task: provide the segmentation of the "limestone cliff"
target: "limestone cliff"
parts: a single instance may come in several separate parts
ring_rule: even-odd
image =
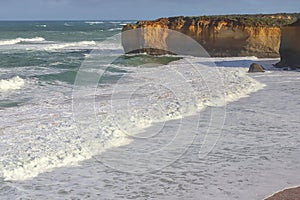
[[[122,43],[126,53],[137,53],[146,52],[150,54],[156,54],[173,53],[165,50],[173,43],[172,38],[165,29],[174,30],[187,35],[194,39],[204,47],[210,56],[246,56],[269,57],[279,57],[279,51],[281,35],[281,26],[295,22],[300,14],[275,14],[273,15],[242,15],[220,16],[185,17],[179,17],[161,18],[154,21],[140,21],[135,24],[130,24],[123,27]],[[126,30],[139,29],[139,31],[133,34],[126,34]]]
[[[300,32],[300,20],[298,20],[298,21],[288,26],[283,27],[282,30],[281,42],[280,49],[280,53],[281,61],[274,66],[281,67],[288,67],[288,66],[292,68],[300,68],[300,38],[299,40]]]

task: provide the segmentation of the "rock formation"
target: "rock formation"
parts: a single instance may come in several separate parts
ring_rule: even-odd
[[[281,61],[274,66],[278,67],[290,67],[294,69],[296,68],[300,68],[300,38],[299,40],[300,32],[300,20],[298,20],[298,21],[290,25],[286,26],[282,28],[282,34],[281,38],[280,53]]]
[[[248,73],[261,72],[265,72],[265,70],[263,66],[256,63],[252,63],[248,71]]]
[[[300,187],[298,187],[294,188],[286,189],[277,193],[272,196],[265,199],[266,200],[299,200],[300,198]]]
[[[279,52],[281,33],[281,26],[295,22],[300,14],[276,14],[274,15],[242,15],[220,16],[185,17],[179,17],[161,18],[154,21],[140,21],[135,24],[130,24],[123,27],[122,43],[126,53],[138,53],[145,52],[150,54],[159,55],[172,52],[166,50],[175,40],[164,30],[171,29],[183,33],[199,42],[209,54],[211,56],[246,56],[269,57],[279,57]],[[140,30],[133,34],[124,34],[128,30],[133,30],[138,29]]]

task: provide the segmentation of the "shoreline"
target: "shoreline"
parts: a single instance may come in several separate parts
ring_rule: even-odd
[[[122,169],[132,170],[136,166],[148,167],[144,161],[144,155],[139,158],[127,153],[133,150],[139,150],[146,151],[148,146],[142,144],[140,140],[136,140],[128,145],[110,149],[102,154],[91,159],[84,161],[77,166],[57,168],[50,172],[43,173],[31,180],[15,182],[12,184],[22,188],[28,185],[52,185],[51,189],[45,188],[39,191],[35,190],[28,190],[24,197],[33,197],[37,195],[47,196],[52,192],[57,199],[62,196],[53,192],[60,190],[63,184],[65,189],[65,197],[77,195],[76,188],[90,188],[87,194],[92,196],[98,194],[104,199],[132,198],[133,192],[141,198],[172,199],[184,198],[189,199],[200,199],[196,197],[207,199],[235,199],[254,199],[261,200],[277,188],[283,188],[298,184],[295,177],[299,164],[297,157],[298,153],[296,144],[290,149],[292,142],[297,143],[297,137],[290,131],[294,127],[298,127],[297,122],[290,120],[289,116],[298,116],[295,107],[298,97],[297,86],[286,82],[293,80],[295,84],[298,79],[294,72],[280,72],[276,70],[268,73],[256,73],[248,75],[256,80],[267,85],[264,89],[251,93],[248,97],[229,103],[226,107],[228,116],[226,120],[223,134],[209,155],[199,158],[199,151],[204,138],[200,133],[190,148],[177,160],[159,171],[148,173],[122,173]],[[203,133],[211,113],[211,107],[201,113],[202,126],[192,132]],[[159,164],[169,163],[170,152],[166,151],[158,157]],[[178,119],[167,123],[168,130],[175,130]],[[193,117],[185,117],[185,123],[188,128],[195,122]],[[116,157],[119,152],[123,153],[122,162],[117,162]],[[292,92],[296,92],[295,95],[285,91],[287,84]],[[228,67],[240,62],[224,62]],[[288,99],[291,99],[287,109],[282,109]],[[150,127],[149,131],[158,129],[160,125],[156,124],[155,127]],[[263,62],[271,68],[272,60]],[[248,62],[238,64],[244,68],[248,66]],[[211,141],[216,133],[212,128]],[[16,191],[14,195],[19,196],[22,191]],[[288,124],[288,128],[281,129],[282,125]],[[189,134],[183,134],[184,137],[190,137]],[[68,183],[64,182],[68,178]],[[152,159],[157,158],[153,155]],[[156,192],[161,190],[165,192]]]

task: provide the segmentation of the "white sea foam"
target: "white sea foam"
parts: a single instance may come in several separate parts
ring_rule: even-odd
[[[65,64],[62,62],[54,62],[49,65],[53,66]]]
[[[107,31],[115,31],[122,30],[122,28],[112,28]]]
[[[0,45],[10,45],[17,44],[23,42],[27,42],[31,43],[36,42],[40,42],[45,41],[45,39],[41,37],[36,37],[34,38],[19,38],[8,40],[0,40]]]
[[[102,24],[105,22],[101,21],[87,21],[84,23],[90,24],[88,25],[93,25]]]
[[[210,65],[216,60],[190,57],[184,60],[180,60],[169,64],[170,65],[149,68],[125,67],[120,68],[131,72],[119,81],[116,86],[99,87],[95,92],[96,98],[95,103],[95,96],[80,96],[82,103],[77,106],[84,106],[92,103],[96,109],[92,116],[85,112],[81,116],[87,126],[84,130],[78,129],[77,124],[74,123],[70,98],[64,85],[61,90],[56,86],[45,88],[36,89],[32,95],[35,102],[24,106],[11,112],[7,111],[0,116],[1,125],[5,127],[5,134],[1,135],[1,145],[6,153],[0,156],[0,172],[6,180],[20,180],[29,179],[58,167],[73,165],[99,154],[108,148],[127,144],[131,141],[125,137],[128,133],[132,134],[137,133],[157,122],[170,120],[192,115],[208,106],[224,106],[227,102],[235,101],[264,87],[246,74],[247,69],[238,67],[221,67],[217,69]],[[227,58],[218,60],[219,62],[231,61]],[[18,76],[13,82],[22,82]],[[128,111],[128,100],[129,96],[130,109]],[[68,92],[73,91],[71,86]],[[222,84],[218,84],[222,78]],[[152,86],[157,83],[157,87]],[[113,106],[111,103],[113,98]]]
[[[130,132],[148,127],[153,123],[175,119],[191,115],[209,106],[223,106],[230,102],[236,101],[244,97],[251,93],[263,88],[265,86],[246,75],[247,68],[235,67],[231,68],[225,67],[220,67],[216,68],[213,61],[216,59],[195,58],[191,57],[189,58],[174,62],[166,66],[162,66],[158,68],[144,68],[142,73],[139,69],[127,67],[127,70],[135,72],[128,75],[128,81],[126,81],[126,74],[123,78],[125,84],[119,84],[123,81],[119,81],[117,86],[113,90],[121,92],[126,91],[132,95],[136,92],[136,88],[140,88],[139,92],[147,97],[143,102],[143,107],[138,109],[142,115],[137,115],[131,119],[132,128],[124,128]],[[125,101],[121,100],[116,102],[116,109],[118,112],[117,116],[127,116],[131,113],[121,113],[126,109],[122,106],[126,105],[127,99]],[[168,113],[153,112],[153,105],[160,105]],[[148,87],[139,87],[142,85],[152,84],[153,85],[158,84],[159,89]],[[123,119],[119,119],[121,124],[125,126],[131,123]],[[155,102],[148,101],[152,94],[156,94],[153,97]],[[149,106],[146,110],[151,111],[152,114],[148,113],[144,113],[145,106]],[[227,59],[223,59],[219,61],[224,61]],[[167,90],[164,86],[168,86]],[[136,126],[138,123],[139,127]],[[129,81],[133,79],[134,81]]]
[[[11,50],[12,46],[6,44],[11,43],[9,44],[15,43],[15,44],[12,49],[22,49],[38,51],[42,51],[44,50],[49,51],[80,50],[85,49],[89,49],[94,50],[94,49],[98,50],[113,49],[122,49],[122,45],[116,42],[108,43],[93,41],[88,41],[68,42],[49,41],[43,40],[42,44],[37,41],[42,41],[42,39],[38,40],[38,39],[34,40],[26,40],[27,42],[31,41],[31,42],[35,41],[39,44],[19,44],[17,43],[21,40],[16,41],[2,42],[2,47],[1,44],[1,40],[0,42],[1,50],[8,49],[6,50]]]
[[[109,42],[107,43],[103,42],[99,43],[95,41],[81,41],[79,42],[60,43],[58,43],[49,45],[45,45],[43,48],[44,50],[49,51],[62,50],[60,49],[66,50],[70,49],[74,50],[79,49],[77,50],[84,49],[88,49],[105,50],[109,50],[113,49],[115,50],[120,49],[120,50],[122,49],[122,45],[118,43],[113,43]]]
[[[64,23],[64,26],[68,27],[72,26],[68,23]]]
[[[22,88],[25,84],[25,80],[21,78],[18,76],[12,78],[11,79],[5,80],[6,79],[0,80],[0,92],[3,92],[11,90],[17,90]]]
[[[40,24],[42,25],[36,25],[36,27],[41,27],[46,28],[48,26],[44,24]]]
[[[53,44],[45,46],[44,49],[49,51],[53,50],[69,48],[91,48],[91,46],[95,46],[97,43],[94,41],[79,41],[81,42],[77,42],[61,43]]]
[[[108,23],[117,24],[122,23],[119,21],[111,21]]]

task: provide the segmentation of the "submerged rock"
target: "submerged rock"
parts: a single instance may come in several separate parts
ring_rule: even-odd
[[[176,40],[165,30],[169,29],[177,31],[191,37],[203,46],[210,56],[245,56],[268,57],[279,57],[279,52],[281,33],[281,26],[291,24],[296,21],[300,14],[276,14],[274,15],[242,15],[220,16],[185,17],[178,17],[162,18],[152,21],[140,21],[135,24],[130,24],[123,27],[123,32],[129,30],[141,28],[141,30],[134,34],[122,37],[122,43],[126,53],[140,53],[144,52],[155,55],[168,54],[173,53],[164,50],[170,48]]]
[[[249,73],[260,72],[265,72],[265,70],[263,66],[256,63],[252,63],[250,66],[249,70],[248,71]]]

